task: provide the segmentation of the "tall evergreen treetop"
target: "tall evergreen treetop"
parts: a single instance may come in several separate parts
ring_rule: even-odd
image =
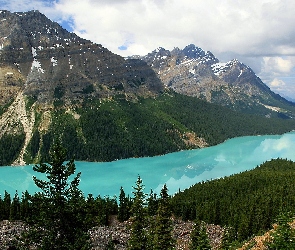
[[[121,187],[120,190],[119,201],[118,216],[118,220],[121,222],[125,221],[129,219],[130,215],[129,208],[130,210],[129,204],[130,202],[128,196],[127,198],[123,189],[123,187]]]
[[[61,143],[57,143],[52,146],[50,153],[51,160],[49,164],[43,163],[39,165],[35,165],[33,168],[34,171],[46,174],[46,178],[49,180],[41,180],[34,176],[33,177],[35,184],[39,187],[46,198],[52,199],[52,203],[59,203],[66,200],[77,191],[79,183],[81,172],[79,172],[73,180],[69,182],[68,178],[75,173],[76,167],[72,158],[68,163],[64,164],[66,160],[67,154],[66,149],[62,147]]]
[[[144,185],[142,184],[142,180],[139,175],[136,184],[133,188],[134,189],[133,193],[134,195],[133,204],[131,208],[132,218],[131,233],[130,238],[128,242],[128,250],[143,250],[147,249],[147,236],[145,230],[145,224],[146,216],[144,207],[146,194],[144,192]]]
[[[206,232],[206,226],[204,222],[196,221],[196,223],[195,223],[192,231],[190,236],[191,242],[189,248],[189,250],[210,250],[211,248],[208,236]]]
[[[68,163],[64,164],[67,155],[66,151],[59,142],[52,146],[50,153],[51,161],[47,164],[43,163],[34,167],[35,171],[42,173],[46,175],[47,180],[43,180],[33,177],[35,184],[43,191],[33,195],[34,202],[39,204],[33,212],[35,214],[32,223],[32,228],[27,236],[28,244],[34,243],[38,245],[43,249],[57,249],[61,250],[76,249],[90,249],[88,231],[85,220],[87,221],[83,212],[85,203],[82,193],[78,188],[80,175],[80,172],[70,182],[69,177],[75,173],[76,168],[73,160],[69,161]],[[40,231],[40,228],[45,229]]]
[[[175,241],[173,238],[172,234],[173,228],[171,218],[171,212],[170,197],[168,194],[168,190],[166,184],[165,184],[162,189],[160,195],[159,205],[158,207],[155,226],[154,235],[154,245],[153,249],[158,250],[165,249],[170,250],[174,249],[175,245]]]

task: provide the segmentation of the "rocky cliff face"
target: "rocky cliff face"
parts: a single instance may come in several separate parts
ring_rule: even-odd
[[[24,13],[11,13],[3,10],[0,14],[0,44],[1,48],[0,55],[0,61],[1,65],[0,74],[0,82],[2,89],[2,96],[9,100],[21,88],[26,95],[33,96],[41,102],[49,102],[55,99],[60,99],[66,101],[70,101],[88,97],[108,97],[119,93],[127,95],[151,95],[159,93],[163,89],[163,85],[154,72],[143,61],[137,60],[126,60],[119,56],[114,54],[102,46],[81,38],[72,33],[67,32],[58,24],[49,20],[46,16],[37,11],[32,11]]]
[[[165,85],[179,93],[191,96],[195,96],[213,103],[217,103],[231,108],[236,110],[272,116],[276,115],[273,111],[275,110],[283,116],[295,117],[295,111],[294,106],[286,100],[275,94],[261,81],[249,67],[235,59],[226,63],[220,63],[218,59],[209,51],[204,51],[192,44],[185,47],[183,50],[176,48],[171,51],[160,48],[140,58],[153,68]]]
[[[0,11],[0,141],[5,136],[21,135],[25,137],[19,156],[14,161],[15,165],[24,164],[24,155],[26,155],[26,149],[34,134],[41,133],[41,138],[38,143],[43,143],[42,135],[46,134],[52,122],[52,112],[58,108],[68,109],[69,114],[73,113],[71,109],[80,105],[84,100],[101,99],[108,100],[116,96],[130,100],[135,100],[140,96],[156,96],[164,90],[164,85],[152,69],[144,61],[136,59],[126,59],[111,52],[99,44],[95,44],[63,29],[58,23],[53,22],[40,12],[35,11],[12,13],[8,11]]]

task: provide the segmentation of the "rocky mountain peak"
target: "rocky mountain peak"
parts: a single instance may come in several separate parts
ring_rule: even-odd
[[[116,55],[99,44],[95,44],[63,29],[59,24],[50,20],[43,14],[38,11],[20,12],[12,13],[8,11],[2,11],[0,14],[1,23],[0,21],[0,63],[2,66],[2,74],[3,82],[0,81],[1,86],[11,89],[14,86],[18,87],[15,91],[22,89],[26,95],[32,96],[38,100],[44,102],[49,102],[58,99],[68,102],[79,99],[97,97],[104,98],[119,94],[126,95],[126,99],[138,95],[155,95],[163,90],[163,85],[157,76],[149,66],[143,61],[130,59],[126,60],[120,56]],[[6,81],[5,75],[10,72],[11,76],[20,75],[17,79],[10,77],[10,82]],[[0,79],[1,81],[1,69],[0,71]]]
[[[50,20],[43,14],[38,11],[34,11],[22,12],[18,12],[12,13],[8,11],[2,11],[0,14],[0,18],[2,18],[1,27],[1,37],[6,37],[9,42],[11,47],[16,48],[22,49],[34,47],[50,47],[60,45],[65,45],[71,42],[86,42],[87,40],[80,38],[73,33],[71,33],[62,28],[59,24]]]
[[[171,51],[171,55],[177,58],[177,64],[179,64],[183,62],[185,63],[189,60],[197,61],[200,64],[206,63],[210,64],[218,62],[218,59],[209,51],[205,51],[198,47],[193,44],[190,44],[183,49],[175,48]]]
[[[268,108],[273,105],[277,105],[277,100],[283,106],[290,105],[287,101],[273,93],[256,75],[251,68],[235,59],[228,62],[221,62],[209,51],[205,51],[195,45],[191,44],[182,49],[176,48],[171,51],[162,49],[156,54],[152,53],[140,58],[147,62],[155,71],[166,86],[179,93],[191,96],[196,96],[205,100],[227,106],[237,110],[249,110],[250,113],[254,107],[255,110],[257,105],[261,105],[263,110],[264,114],[268,115]],[[281,111],[284,109],[276,109]]]
[[[182,50],[182,52],[186,57],[191,58],[200,58],[205,56],[205,51],[200,48],[195,46],[194,44],[191,44],[187,46]]]

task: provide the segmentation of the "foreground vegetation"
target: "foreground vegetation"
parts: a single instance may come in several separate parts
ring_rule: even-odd
[[[182,192],[177,193],[172,199],[172,206],[174,215],[182,217],[185,220],[193,220],[197,219],[210,223],[231,227],[235,233],[234,238],[239,241],[243,241],[251,236],[262,232],[271,228],[275,218],[281,213],[290,212],[295,215],[295,163],[289,160],[277,159],[266,162],[253,170],[227,177],[215,180],[199,183],[188,189]]]
[[[41,164],[34,167],[35,171],[45,174],[46,180],[41,180],[34,177],[35,183],[42,191],[32,195],[27,192],[23,193],[21,197],[16,193],[13,198],[6,192],[0,200],[0,220],[21,220],[30,225],[30,230],[22,235],[21,240],[15,243],[21,249],[26,249],[33,245],[41,249],[90,249],[91,245],[88,230],[96,225],[108,225],[110,216],[117,215],[118,220],[122,222],[127,220],[131,222],[131,234],[128,244],[128,249],[174,249],[176,242],[172,235],[172,217],[195,221],[195,227],[191,234],[191,244],[190,249],[210,249],[209,243],[205,228],[205,224],[217,224],[227,229],[220,249],[234,249],[239,244],[253,236],[269,230],[277,219],[279,226],[277,227],[278,233],[272,233],[272,241],[266,242],[268,249],[292,249],[295,237],[294,230],[288,224],[295,212],[295,163],[288,160],[279,159],[268,161],[253,170],[216,180],[199,183],[188,189],[169,197],[167,186],[164,185],[159,196],[151,191],[148,196],[144,191],[144,184],[139,176],[133,188],[133,197],[126,196],[121,186],[119,199],[107,197],[94,197],[92,193],[84,197],[78,186],[81,173],[75,174],[75,165],[73,159],[64,165],[67,154],[65,149],[59,144],[55,144],[50,151],[50,159],[49,164]],[[116,249],[111,239],[107,249]]]

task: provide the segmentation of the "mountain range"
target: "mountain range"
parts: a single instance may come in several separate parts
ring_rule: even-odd
[[[124,58],[111,52],[106,48],[67,31],[38,11],[20,12],[13,13],[2,10],[0,17],[0,165],[23,164],[47,159],[50,146],[54,140],[61,139],[69,151],[68,157],[75,157],[81,160],[113,160],[122,158],[158,155],[183,149],[196,148],[216,144],[235,136],[269,133],[282,133],[295,128],[295,106],[269,89],[255,74],[250,68],[236,60],[221,64],[211,52],[206,52],[192,44],[181,50],[177,48],[171,51],[160,48],[142,57],[136,56]],[[251,116],[240,112],[254,114]]]
[[[262,82],[260,78],[255,74],[251,68],[235,59],[225,63],[221,62],[209,51],[205,51],[191,43],[183,49],[175,48],[171,51],[167,50],[163,48],[159,48],[144,56],[138,56],[132,57],[142,59],[150,65],[165,85],[178,93],[190,96],[194,96],[212,103],[223,105],[235,110],[250,113],[254,113],[267,116],[276,116],[294,118],[295,110],[295,106],[291,103],[279,95],[272,92],[268,86]]]

